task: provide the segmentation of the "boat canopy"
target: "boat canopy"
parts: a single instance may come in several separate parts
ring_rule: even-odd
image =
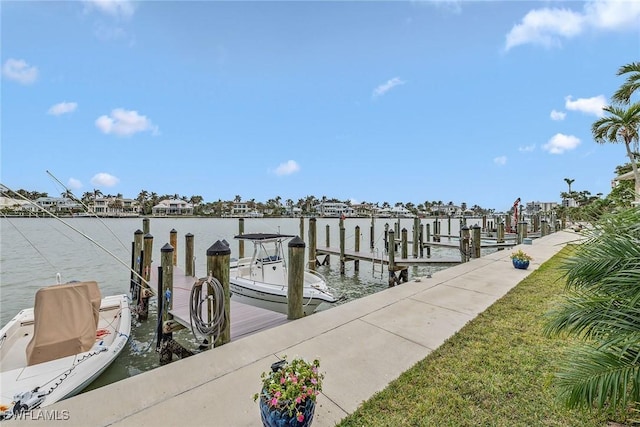
[[[293,235],[288,235],[276,233],[251,233],[247,234],[242,234],[234,236],[235,239],[244,240],[248,240],[256,242],[261,242],[279,240],[291,238],[296,237]]]
[[[95,281],[55,285],[40,289],[36,292],[34,308],[34,334],[26,349],[27,364],[29,366],[89,351],[95,343],[101,300],[100,289]]]

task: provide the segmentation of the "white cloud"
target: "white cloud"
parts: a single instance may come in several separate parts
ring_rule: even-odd
[[[119,179],[116,177],[107,173],[98,173],[92,177],[91,181],[90,181],[93,186],[112,187],[119,183]]]
[[[542,148],[552,154],[561,154],[567,151],[575,149],[581,142],[580,139],[572,135],[565,135],[561,133],[558,133],[551,138]]]
[[[77,108],[77,103],[73,102],[61,102],[50,107],[47,113],[48,114],[57,116],[75,111]]]
[[[561,121],[565,119],[567,113],[555,110],[552,110],[550,114],[550,118],[555,121]]]
[[[95,124],[104,134],[115,134],[119,136],[130,136],[136,133],[146,131],[150,131],[154,134],[158,134],[158,128],[145,116],[139,115],[137,111],[129,110],[119,108],[112,110],[110,116],[103,115],[96,119]]]
[[[507,35],[505,49],[508,50],[516,46],[528,43],[541,45],[547,47],[560,46],[560,41],[559,37],[569,38],[579,34],[582,30],[584,17],[580,14],[567,9],[551,9],[545,8],[530,11],[525,16],[520,24],[515,25]]]
[[[2,73],[6,78],[26,85],[35,82],[38,76],[38,72],[37,67],[31,66],[25,61],[21,59],[16,59],[10,58],[3,64]]]
[[[392,89],[397,86],[405,84],[406,82],[397,77],[395,77],[380,85],[374,89],[372,97],[375,98],[381,96],[385,94]]]
[[[83,187],[82,182],[74,178],[69,178],[68,182],[67,183],[67,187],[73,190],[77,190]]]
[[[531,144],[533,145],[522,146],[517,149],[521,152],[531,152],[535,150],[536,145],[535,144]]]
[[[587,2],[584,8],[586,17],[590,25],[596,28],[615,31],[625,29],[637,30],[638,26],[638,19],[640,16],[640,2],[636,0],[608,0],[606,1],[597,1]]]
[[[117,18],[121,18],[128,19],[132,17],[135,11],[135,8],[133,2],[129,0],[85,0],[86,10],[94,9],[104,14]]]
[[[640,16],[640,3],[636,0],[595,0],[584,3],[583,11],[573,11],[569,9],[551,8],[534,9],[528,12],[519,24],[514,25],[506,37],[505,50],[509,50],[513,47],[526,44],[535,44],[547,47],[557,47],[561,45],[561,40],[574,37],[589,30],[605,30],[612,31],[637,30],[637,23]]]
[[[494,163],[498,165],[505,165],[507,162],[507,157],[505,156],[500,156],[493,159]]]
[[[571,96],[565,97],[565,108],[574,111],[578,111],[589,114],[592,114],[599,117],[603,117],[604,113],[603,108],[608,105],[605,98],[602,94],[598,96],[589,98],[579,98],[574,101]]]
[[[275,170],[275,174],[280,176],[285,175],[289,175],[299,171],[300,167],[297,162],[293,160],[290,160],[286,162],[279,165]]]

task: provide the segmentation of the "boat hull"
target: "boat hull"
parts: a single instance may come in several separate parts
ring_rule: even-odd
[[[95,344],[89,351],[33,365],[27,366],[25,353],[26,347],[33,333],[34,321],[33,308],[22,310],[0,330],[0,336],[2,340],[1,355],[0,390],[0,419],[12,417],[16,405],[15,396],[25,392],[25,402],[29,398],[23,410],[29,410],[49,405],[79,393],[98,377],[117,357],[125,347],[129,337],[131,326],[131,315],[127,295],[116,295],[103,298],[100,305],[100,313]]]
[[[234,277],[230,277],[230,285],[231,295],[236,301],[277,312],[288,314],[288,307],[287,286],[267,283],[253,280],[239,276]],[[324,302],[329,303],[333,303],[337,301],[330,293],[321,290],[320,283],[317,288],[312,286],[305,286],[303,290],[303,311],[305,315],[310,315]]]

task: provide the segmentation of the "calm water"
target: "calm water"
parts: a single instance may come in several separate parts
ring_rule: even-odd
[[[102,295],[128,293],[130,253],[134,232],[142,227],[142,218],[110,219],[80,218],[64,219],[65,223],[50,218],[0,218],[0,320],[3,325],[23,308],[32,307],[35,293],[40,287],[54,284],[59,273],[63,282],[74,280],[95,280],[100,284]],[[238,242],[232,238],[238,233],[238,219],[184,218],[151,218],[149,231],[154,237],[153,261],[159,262],[161,246],[169,242],[170,230],[176,229],[178,237],[178,266],[184,269],[184,235],[189,233],[193,234],[197,277],[205,276],[206,250],[218,240],[225,240],[230,243],[232,257],[238,257]],[[130,344],[116,361],[90,388],[96,387],[131,376],[158,366],[159,357],[155,350],[155,315],[150,313],[150,321],[133,325]],[[331,266],[321,266],[318,270],[340,294],[346,296],[346,302],[387,288],[387,274],[381,272],[378,265],[374,272],[370,262],[360,262],[360,272],[353,272],[353,263],[347,263],[345,275],[340,275],[338,261],[333,257]],[[278,232],[297,235],[300,231],[300,219],[247,219],[243,222],[245,233],[260,232]],[[349,219],[345,221],[346,248],[354,248],[355,228],[359,224],[361,232],[360,250],[368,250],[371,219]],[[331,246],[337,247],[339,242],[338,219],[317,218],[317,238],[319,248],[325,245],[326,224],[330,226]],[[377,251],[382,251],[384,244],[384,224],[388,223],[392,229],[398,219],[381,218],[376,220],[374,237]],[[436,271],[436,267],[412,267],[409,272],[410,278],[427,275]],[[432,252],[432,258],[458,258],[457,251],[435,248]],[[406,228],[411,241],[413,219],[400,219],[400,229]],[[457,235],[459,231],[459,220],[451,220],[451,233]],[[191,341],[190,332],[181,331],[178,340]],[[446,219],[441,221],[441,233],[448,234],[448,224]],[[466,221],[468,225],[481,224],[480,218]],[[307,241],[309,222],[305,219],[304,237]],[[245,243],[245,255],[250,255],[252,249]],[[422,224],[432,224],[434,219],[423,219]]]

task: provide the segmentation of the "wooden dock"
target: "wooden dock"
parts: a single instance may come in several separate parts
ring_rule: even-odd
[[[231,338],[232,341],[248,335],[280,325],[288,322],[287,315],[234,301],[232,297],[230,306]],[[184,275],[184,271],[175,266],[173,268],[173,308],[169,312],[177,322],[187,329],[191,330],[190,319],[190,296],[192,287],[198,278]],[[152,285],[157,284],[157,268],[153,266],[150,284]]]
[[[393,260],[397,266],[426,266],[430,265],[445,266],[451,266],[461,264],[461,259],[446,259],[420,258],[405,258],[397,257]],[[388,255],[377,256],[372,252],[364,252],[345,249],[344,253],[346,260],[360,260],[372,262],[385,265],[389,265],[389,260]],[[335,255],[340,256],[340,249],[333,247],[321,247],[316,249],[316,255]]]

